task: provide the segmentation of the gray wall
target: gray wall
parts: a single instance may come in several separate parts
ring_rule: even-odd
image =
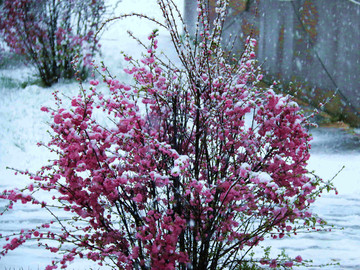
[[[302,27],[294,10],[292,3],[297,11],[303,6],[304,1],[289,1],[267,0],[261,2],[259,6],[259,28],[260,32],[258,57],[262,62],[267,58],[264,68],[271,74],[281,74],[283,79],[288,80],[292,77],[301,78],[321,88],[331,89],[335,87],[331,80],[324,70],[317,56],[318,55],[331,76],[337,85],[345,95],[352,99],[354,106],[359,107],[360,95],[360,6],[346,0],[320,0],[312,1],[317,11],[316,37],[312,38]],[[279,43],[279,33],[283,26],[283,41]]]
[[[342,110],[349,111],[359,117],[360,110],[360,6],[348,0],[250,0],[250,9],[228,18],[226,25],[226,34],[233,33],[238,33],[244,20],[252,23],[257,30],[258,48],[258,59],[263,65],[263,70],[273,78],[277,78],[286,83],[293,81],[301,81],[305,88],[310,89],[318,88],[322,91],[335,91],[337,86],[340,91]],[[309,96],[318,94],[318,89],[314,93],[308,92]],[[360,125],[359,118],[356,123]],[[243,47],[239,42],[239,48]],[[299,22],[299,17],[303,23]]]

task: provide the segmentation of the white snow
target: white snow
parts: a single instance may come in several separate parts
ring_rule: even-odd
[[[175,158],[174,164],[175,166],[179,166],[181,167],[187,164],[189,159],[190,158],[186,155],[180,155],[176,160]]]
[[[271,182],[272,178],[271,177],[268,173],[264,172],[259,172],[261,173],[258,173],[257,177],[259,178],[259,182],[262,183],[267,183]]]
[[[309,164],[309,168],[314,169],[323,179],[330,180],[345,164],[345,169],[335,178],[334,182],[338,189],[339,195],[323,195],[314,205],[313,210],[336,226],[332,232],[305,233],[289,238],[265,241],[264,245],[268,244],[273,246],[272,252],[277,253],[284,247],[290,256],[300,255],[305,259],[314,259],[314,264],[320,264],[334,262],[339,262],[344,266],[338,267],[325,267],[325,269],[342,269],[346,267],[353,269],[360,269],[360,258],[358,254],[360,247],[360,153],[359,145],[350,151],[332,150],[333,143],[326,144],[327,137],[319,133],[314,136],[314,144],[325,142],[325,146],[329,147],[329,151],[324,152],[322,148],[314,148]],[[5,166],[35,171],[45,164],[52,156],[49,152],[36,146],[36,142],[49,140],[47,132],[48,128],[49,114],[40,111],[41,106],[52,106],[54,102],[51,93],[57,89],[67,96],[78,95],[78,84],[62,82],[50,88],[42,88],[35,85],[29,86],[24,89],[18,88],[6,89],[0,85],[0,190],[17,186],[24,186],[28,181],[26,177],[14,175],[12,171],[6,170]],[[140,55],[139,47],[135,41],[128,37],[125,32],[128,28],[136,35],[144,39],[156,26],[143,20],[132,18],[111,23],[103,36],[103,58],[105,62],[113,71],[118,72],[125,66],[119,51],[125,51],[136,56]],[[54,255],[36,248],[36,243],[32,243],[10,253],[0,260],[0,269],[42,269],[50,262]],[[49,218],[48,214],[35,208],[24,208],[21,204],[12,212],[0,217],[0,233],[11,232],[22,227],[30,228],[45,221]],[[161,15],[155,0],[123,0],[114,14],[124,13],[133,11],[145,13],[160,19]],[[28,68],[16,68],[18,69],[0,70],[0,76],[10,77],[21,81],[32,75],[32,70]],[[160,29],[159,43],[160,49],[174,55],[169,46],[169,36]],[[99,268],[89,262],[80,260],[76,260],[68,269],[80,269]],[[271,177],[267,175],[260,175],[261,181],[271,184]],[[181,0],[176,0],[180,5],[180,10],[183,9]],[[0,201],[0,209],[4,206],[4,202]],[[0,239],[0,247],[5,242]],[[242,168],[247,168],[245,163]]]
[[[178,176],[179,175],[181,171],[179,166],[174,166],[171,170],[171,175],[176,176]]]

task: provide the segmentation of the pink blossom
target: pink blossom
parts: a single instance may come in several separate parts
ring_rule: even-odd
[[[277,266],[277,262],[274,258],[273,261],[272,259],[269,265],[270,268],[276,268]]]
[[[62,115],[56,114],[54,117],[54,121],[56,124],[60,124],[63,120],[61,116]]]
[[[143,197],[139,192],[133,199],[134,201],[139,203],[142,202],[143,198]]]
[[[99,81],[97,80],[90,80],[90,84],[94,86],[98,85],[99,83]]]

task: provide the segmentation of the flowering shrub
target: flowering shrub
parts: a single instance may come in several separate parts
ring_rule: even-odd
[[[221,49],[221,29],[227,2],[219,1],[217,11],[218,15],[210,31],[204,1],[199,1],[199,25],[195,45],[190,45],[187,34],[181,40],[172,14],[176,8],[171,1],[162,0],[159,4],[165,19],[165,24],[159,23],[169,31],[181,63],[180,67],[164,61],[158,53],[157,30],[150,35],[146,55],[138,61],[130,56],[124,56],[129,65],[125,72],[134,78],[132,86],[122,83],[109,74],[107,68],[103,67],[101,80],[92,80],[88,90],[82,85],[80,95],[72,98],[70,107],[63,107],[60,98],[55,94],[58,106],[55,110],[43,106],[42,111],[51,113],[53,136],[49,144],[44,146],[57,153],[58,158],[35,174],[27,173],[34,182],[23,190],[7,190],[2,193],[1,198],[10,200],[10,207],[16,202],[37,204],[54,214],[55,220],[38,228],[22,231],[19,235],[9,236],[7,244],[3,247],[2,256],[33,238],[51,252],[64,254],[62,259],[49,265],[47,269],[56,269],[59,263],[63,268],[77,256],[122,269],[237,269],[249,260],[248,253],[268,236],[276,238],[295,232],[301,227],[312,227],[319,221],[309,210],[309,206],[325,188],[332,189],[331,185],[314,176],[306,169],[311,139],[304,126],[309,124],[296,103],[290,97],[276,94],[272,89],[262,89],[258,87],[261,75],[254,58],[255,40],[249,38],[241,59],[231,65],[227,63],[227,55]],[[301,256],[287,260],[270,259],[266,256],[254,262],[271,267],[289,267],[302,261]],[[53,193],[52,203],[37,201],[36,192],[41,190]],[[72,216],[70,222],[60,219],[53,207],[69,212]],[[111,120],[106,123],[99,121],[97,115],[103,111]],[[102,83],[110,89],[108,93],[97,90]],[[61,232],[53,226],[60,223]]]
[[[2,10],[0,16],[0,32],[7,45],[17,54],[25,55],[28,61],[36,68],[43,83],[48,86],[58,81],[59,78],[72,78],[75,73],[72,62],[75,57],[81,55],[77,63],[83,77],[86,71],[85,67],[89,64],[92,57],[97,50],[98,41],[94,37],[105,11],[104,0],[83,0],[79,1],[67,0],[58,1],[44,0],[4,0],[1,6]]]

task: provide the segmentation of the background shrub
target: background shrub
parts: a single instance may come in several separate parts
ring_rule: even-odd
[[[105,11],[104,0],[83,0],[79,1],[69,0],[55,1],[57,0],[5,0],[1,5],[2,9],[0,19],[0,32],[8,47],[17,54],[25,55],[28,62],[36,68],[42,81],[46,86],[50,86],[61,78],[73,78],[75,73],[73,68],[73,64],[77,65],[80,75],[84,77],[86,74],[86,66],[89,65],[91,59],[97,51],[98,40],[94,38],[95,33],[98,28]],[[75,57],[78,58],[73,62]]]

